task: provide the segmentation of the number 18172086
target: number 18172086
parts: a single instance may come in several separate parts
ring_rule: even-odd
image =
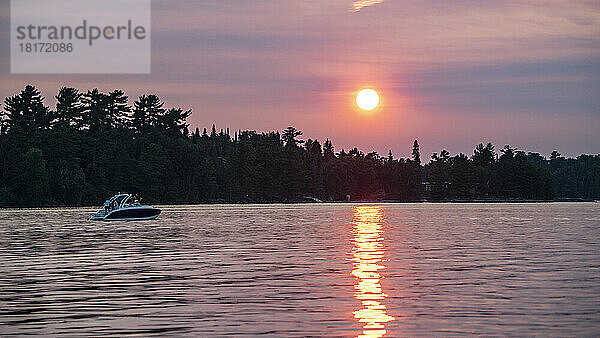
[[[47,43],[42,42],[38,43],[19,43],[20,53],[61,53],[65,52],[69,53],[73,51],[73,47],[72,43]]]

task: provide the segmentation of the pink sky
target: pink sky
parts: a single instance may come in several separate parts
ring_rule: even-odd
[[[384,154],[390,149],[398,156],[408,156],[414,138],[421,143],[424,158],[444,147],[452,153],[464,152],[470,154],[476,143],[491,141],[499,148],[506,144],[547,155],[555,148],[567,155],[600,152],[600,6],[597,1],[459,1],[349,1],[335,0],[321,1],[263,0],[163,1],[154,0],[152,10],[152,75],[10,75],[8,48],[0,48],[0,96],[14,95],[28,83],[38,86],[48,98],[53,97],[61,86],[72,86],[85,90],[97,87],[102,90],[123,89],[132,98],[145,93],[156,93],[169,105],[192,109],[191,127],[210,127],[267,131],[294,125],[307,137],[333,140],[337,150],[356,146],[366,152],[374,150]],[[353,95],[362,87],[371,87],[380,92],[382,104],[373,114],[361,114],[353,103]],[[8,1],[2,0],[0,6],[0,29],[9,30]],[[8,34],[0,36],[2,45],[8,46]]]

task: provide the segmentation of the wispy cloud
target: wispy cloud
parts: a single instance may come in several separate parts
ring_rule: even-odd
[[[381,3],[384,1],[382,0],[356,0],[358,1],[354,1],[353,4],[352,8],[353,12],[357,12],[361,10],[364,7],[366,7]]]

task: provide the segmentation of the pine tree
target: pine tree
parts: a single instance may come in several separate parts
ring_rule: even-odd
[[[555,150],[551,152],[550,158],[551,160],[555,160],[561,157],[561,154],[557,151]]]
[[[110,116],[108,110],[108,99],[106,94],[102,93],[96,88],[94,88],[83,95],[81,100],[83,104],[82,125],[83,127],[95,132],[102,129],[108,129],[114,122],[110,120]]]
[[[302,140],[297,140],[296,138],[301,135],[302,135],[302,132],[291,126],[285,129],[282,133],[282,139],[285,143],[286,147],[295,147],[299,144],[305,142]]]
[[[132,116],[130,116],[131,108],[128,104],[128,98],[123,91],[119,90],[114,90],[106,95],[107,105],[107,118],[111,121],[110,126],[114,128],[121,126],[128,126],[131,122]]]
[[[7,97],[4,102],[5,106],[7,122],[9,129],[19,130],[32,136],[37,131],[50,129],[52,122],[54,118],[48,107],[43,104],[44,99],[36,88],[28,84],[19,94],[12,97]]]
[[[328,160],[329,160],[335,157],[334,148],[333,144],[332,143],[329,139],[326,139],[326,140],[323,147],[324,158]]]
[[[420,154],[419,145],[417,140],[415,140],[413,144],[412,155],[412,160],[419,165],[421,164]]]
[[[156,95],[151,94],[149,95],[141,95],[138,100],[134,102],[134,106],[131,124],[134,131],[140,133],[146,130],[151,126],[156,126],[160,118],[164,115],[165,111],[164,104]]]
[[[56,123],[60,126],[64,127],[69,126],[80,126],[83,109],[83,105],[81,101],[82,95],[76,88],[62,87],[59,92],[55,97],[57,101],[56,106]]]
[[[477,166],[488,167],[493,164],[495,160],[496,154],[494,150],[494,146],[489,142],[485,147],[482,142],[475,147],[473,156],[471,157],[473,164]]]

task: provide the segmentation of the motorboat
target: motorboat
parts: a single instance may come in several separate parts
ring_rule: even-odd
[[[118,193],[105,202],[104,207],[91,216],[89,220],[118,221],[116,220],[151,220],[157,218],[161,211],[160,209],[141,205],[139,199],[136,195],[125,193]]]

